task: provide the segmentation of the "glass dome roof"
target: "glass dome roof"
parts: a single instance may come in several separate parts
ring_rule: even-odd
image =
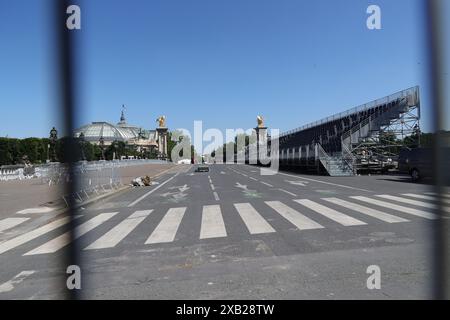
[[[111,124],[107,122],[93,122],[93,123],[83,126],[74,132],[75,137],[79,137],[82,132],[86,141],[98,142],[101,136],[106,141],[127,141],[131,139],[137,139],[139,130],[137,127],[129,126],[116,126]]]
[[[125,118],[124,112],[122,109],[120,120],[116,125],[106,122],[93,122],[74,131],[74,137],[79,137],[82,132],[85,140],[91,142],[98,143],[102,136],[106,144],[108,144],[114,141],[121,141],[126,142],[132,140],[139,140],[139,138],[152,140],[156,139],[156,130],[145,130],[136,126],[128,124]]]

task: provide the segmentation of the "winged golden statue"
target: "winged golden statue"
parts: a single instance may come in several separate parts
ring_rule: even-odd
[[[155,120],[159,122],[159,127],[165,127],[166,116],[165,118],[165,116],[161,116],[159,117]]]
[[[257,122],[258,128],[263,128],[264,126],[264,120],[262,116],[258,115],[257,118]]]

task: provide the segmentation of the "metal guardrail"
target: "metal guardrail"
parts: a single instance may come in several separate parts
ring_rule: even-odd
[[[395,100],[399,98],[407,97],[413,95],[417,100],[419,91],[419,87],[415,86],[395,93],[379,99],[377,99],[345,111],[311,123],[305,125],[301,127],[284,132],[273,138],[279,138],[295,133],[329,122],[337,120],[359,112],[366,111],[370,109],[379,105],[388,103]]]

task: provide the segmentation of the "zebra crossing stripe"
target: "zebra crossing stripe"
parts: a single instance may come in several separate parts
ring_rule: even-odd
[[[377,195],[377,197],[380,197],[385,199],[392,200],[412,205],[417,206],[434,209],[438,209],[437,205],[430,203],[404,198],[396,196],[386,195]],[[446,207],[442,207],[443,211],[450,212],[450,208]]]
[[[25,255],[33,255],[42,254],[53,253],[66,246],[71,242],[70,232],[67,232],[59,236],[36,248],[24,254]],[[104,213],[100,214],[93,218],[78,226],[73,230],[73,240],[77,239],[86,233],[108,220],[112,217],[118,213],[116,212],[112,212],[110,213]]]
[[[135,212],[121,222],[108,232],[84,249],[85,250],[100,249],[109,248],[113,248],[138,226],[153,210],[141,210]]]
[[[339,212],[335,210],[322,205],[313,201],[306,199],[298,199],[294,201],[332,220],[344,226],[366,225],[366,223]]]
[[[426,192],[425,194],[431,195],[444,197],[446,198],[450,198],[450,194],[445,193],[441,193],[439,196],[437,193],[433,192]]]
[[[310,219],[299,212],[291,208],[283,203],[279,201],[265,201],[265,203],[277,212],[284,218],[294,225],[300,230],[318,229],[325,228],[321,225]]]
[[[324,200],[340,206],[344,207],[372,217],[383,221],[389,223],[408,222],[409,220],[399,217],[374,209],[351,202],[336,198],[321,198]]]
[[[39,237],[64,225],[70,221],[70,217],[65,217],[60,219],[59,219],[49,223],[43,226],[21,235],[1,243],[0,244],[0,254],[1,254],[19,246],[30,241]],[[73,218],[76,219],[80,217],[78,216]]]
[[[208,205],[203,207],[202,218],[200,234],[200,239],[212,238],[221,237],[226,237],[227,235],[220,207],[219,205]]]
[[[436,219],[439,218],[435,215],[429,212],[425,211],[402,206],[388,202],[378,200],[362,196],[353,196],[349,198],[352,198],[361,201],[373,204],[379,206],[394,210],[428,219]]]
[[[145,243],[146,244],[162,243],[173,242],[175,238],[178,229],[181,223],[183,217],[187,207],[181,207],[179,208],[170,208],[166,214],[153,232],[149,237]]]
[[[405,193],[407,194],[403,194],[401,195],[406,196],[421,199],[434,201],[438,201],[438,197],[422,195],[418,194]],[[442,199],[440,200],[444,203],[450,204],[450,199]]]
[[[269,233],[276,232],[268,222],[255,210],[251,204],[247,203],[237,203],[233,204],[241,217],[250,233],[251,234],[256,234]]]
[[[5,218],[7,219],[0,220],[0,232],[2,232],[9,229],[14,227],[30,219],[28,218]]]

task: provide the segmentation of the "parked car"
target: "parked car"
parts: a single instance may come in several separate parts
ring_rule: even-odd
[[[407,173],[410,175],[413,181],[417,181],[425,177],[431,177],[433,173],[432,155],[433,151],[431,148],[417,148],[413,149],[404,149],[400,151],[398,162],[398,167],[400,172]]]

